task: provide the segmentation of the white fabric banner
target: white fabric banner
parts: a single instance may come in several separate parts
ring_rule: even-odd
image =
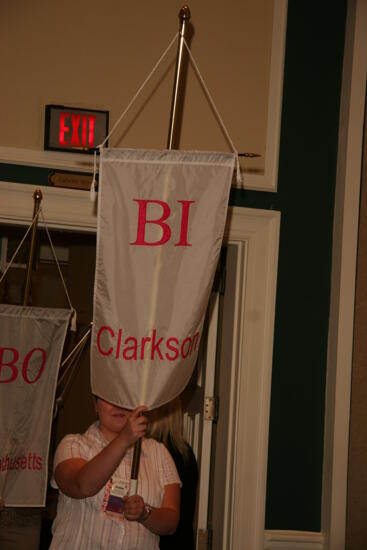
[[[5,305],[0,305],[0,493],[6,506],[43,506],[45,502],[47,484],[49,443],[58,370],[71,311],[60,309],[50,309]]]
[[[235,155],[223,153],[103,149],[101,153],[99,191],[96,271],[94,297],[94,319],[91,347],[91,381],[93,393],[113,403],[130,408],[143,404],[153,408],[168,402],[182,392],[190,378],[196,362],[205,315],[223,237]]]

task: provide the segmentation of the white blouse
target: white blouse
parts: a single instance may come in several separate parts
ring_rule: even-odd
[[[56,518],[52,526],[53,538],[50,550],[73,549],[94,550],[114,549],[125,550],[159,550],[159,537],[151,532],[138,522],[121,519],[117,520],[103,512],[103,504],[107,486],[94,496],[82,499],[75,499],[67,496],[60,491]],[[154,507],[160,507],[163,499],[165,485],[177,483],[181,484],[175,465],[171,456],[164,445],[152,439],[143,439],[139,469],[137,493],[143,497],[144,501]],[[93,423],[83,435],[75,434],[67,435],[60,443],[55,453],[54,470],[60,462],[72,458],[82,458],[89,461],[103,449],[108,443],[98,428],[98,423]],[[133,448],[129,448],[115,472],[113,479],[117,478],[128,483],[130,479],[133,454]],[[52,478],[51,485],[57,489],[56,480]]]

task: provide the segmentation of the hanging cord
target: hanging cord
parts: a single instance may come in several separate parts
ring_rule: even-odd
[[[86,343],[90,334],[92,329],[91,330],[91,326],[88,330],[65,359],[63,361],[60,366],[60,370],[61,369],[67,364],[70,359],[74,360],[74,355],[78,353],[79,351],[83,350]],[[71,361],[70,365],[66,367],[66,368],[60,377],[57,383],[57,388],[60,386],[71,367],[73,363]]]
[[[236,155],[236,161],[237,181],[238,185],[242,183],[242,178],[240,168],[239,157],[238,152],[220,115],[217,109],[213,99],[203,78],[196,62],[184,37],[182,37],[184,43],[202,86],[216,115],[218,121],[233,151]],[[102,143],[95,148],[100,151],[108,140],[132,106],[167,54],[176,40],[180,33],[177,32],[163,53],[158,60],[149,74],[139,88]],[[94,154],[94,163],[93,178],[90,190],[90,197],[93,203],[95,199],[97,163],[97,152],[95,149]]]
[[[104,146],[107,141],[111,136],[120,123],[132,106],[144,88],[166,56],[179,35],[177,32],[163,53],[158,60],[149,74],[139,88],[135,94],[106,137],[102,143],[95,148],[101,150]],[[90,198],[94,203],[95,197],[96,184],[97,160],[96,162],[97,150],[94,153],[94,166],[93,179],[90,190]]]
[[[80,347],[75,354],[68,368],[68,374],[70,369],[71,370],[70,374],[61,393],[55,400],[53,420],[55,420],[59,411],[63,406],[65,401],[65,397],[70,388],[71,384],[77,373],[77,370],[79,366],[79,360],[83,351],[84,347]]]
[[[99,148],[103,148],[105,144],[109,138],[115,130],[129,110],[139,95],[148,82],[155,72],[167,54],[178,37],[179,33],[176,33],[174,37],[153,68],[150,73],[144,81],[119,118],[112,128],[107,136],[101,144],[96,147]]]
[[[14,253],[11,259],[2,275],[0,279],[0,285],[3,280],[4,279],[6,274],[10,268],[14,261],[14,260],[23,244],[28,234],[37,220],[40,212],[40,208],[34,217],[32,222],[28,228],[23,238]]]
[[[184,43],[190,57],[190,59],[196,71],[198,77],[208,98],[212,108],[217,116],[217,119],[228,141],[232,148],[232,150],[236,155],[236,161],[237,181],[238,185],[242,183],[242,178],[240,168],[239,157],[238,152],[221,117],[219,112],[217,109],[213,99],[205,82],[201,74],[197,64],[186,41],[184,37],[183,38]]]
[[[49,241],[53,254],[64,288],[69,304],[70,308],[73,313],[71,324],[71,330],[76,332],[76,311],[71,302],[61,270],[53,245],[45,220],[43,215],[42,208],[39,208],[26,232],[2,275],[0,279],[0,285],[3,280],[14,261],[14,260],[22,246],[28,234],[37,220],[40,215],[41,215]]]
[[[40,211],[45,230],[49,240],[50,245],[59,273],[69,304],[71,310],[72,310],[73,314],[72,316],[70,330],[74,332],[76,331],[76,326],[77,314],[75,309],[72,305],[70,297],[62,273],[53,244],[51,238],[45,219],[43,215],[42,209],[38,210]]]
[[[79,364],[79,360],[85,348],[89,335],[91,331],[91,326],[88,330],[61,364],[60,369],[66,365],[70,359],[70,364],[66,368],[57,383],[57,389],[60,387],[67,374],[70,374],[66,381],[65,385],[60,394],[55,400],[55,404],[53,416],[53,421],[55,420],[59,411],[63,405],[65,396],[67,392],[68,392],[72,382],[76,375]]]

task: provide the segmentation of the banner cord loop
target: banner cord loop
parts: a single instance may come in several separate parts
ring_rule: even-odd
[[[219,112],[210,93],[208,88],[196,62],[193,56],[185,38],[183,36],[183,40],[191,61],[194,67],[201,84],[213,109],[219,123],[232,149],[236,156],[237,183],[240,184],[242,181],[238,152],[231,138],[229,133]]]
[[[94,165],[93,178],[90,190],[90,198],[93,203],[95,199],[96,183],[97,162],[96,164],[97,149],[99,150],[103,148],[105,144],[114,132],[131,107],[159,66],[169,51],[179,35],[179,33],[177,32],[163,53],[158,60],[149,74],[141,85],[137,91],[108,134],[102,143],[97,146],[94,155]]]
[[[101,144],[97,146],[98,149],[102,148],[120,123],[131,107],[141,92],[155,72],[167,54],[178,37],[179,33],[176,33],[175,35],[149,74],[141,85],[138,90],[130,101],[129,103],[114,125],[109,133]]]
[[[171,41],[150,72],[124,110],[102,143],[97,146],[94,155],[94,161],[93,178],[90,190],[90,198],[93,203],[95,199],[97,164],[97,151],[103,148],[120,123],[132,106],[167,54],[176,40],[180,33],[176,33]],[[198,77],[209,101],[221,128],[225,135],[227,140],[236,156],[236,177],[238,185],[242,183],[242,179],[238,152],[211,95],[203,77],[187,43],[184,37],[182,37],[192,63]]]

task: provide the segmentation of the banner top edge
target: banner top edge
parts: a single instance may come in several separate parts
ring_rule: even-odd
[[[31,306],[27,306],[8,304],[0,304],[0,314],[4,314],[12,316],[21,316],[31,318],[38,317],[41,315],[45,318],[50,318],[67,319],[71,314],[72,310],[65,308],[52,308]]]
[[[101,159],[104,161],[141,162],[163,162],[172,163],[178,162],[211,163],[218,163],[230,166],[234,166],[236,156],[235,153],[227,152],[199,151],[177,150],[136,149],[103,148],[101,151]]]

